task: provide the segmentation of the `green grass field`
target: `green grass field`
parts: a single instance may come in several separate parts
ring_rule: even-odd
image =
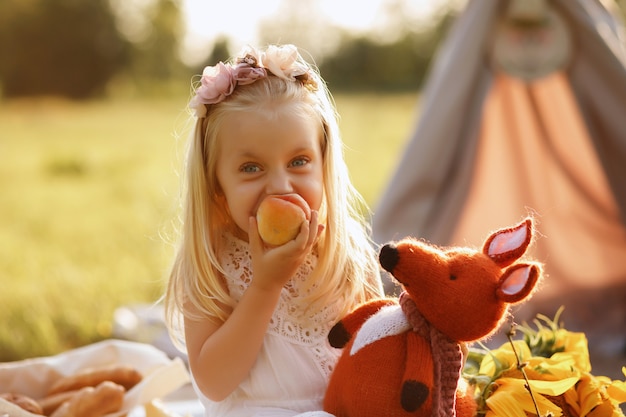
[[[121,305],[156,301],[162,293],[168,266],[172,256],[173,223],[177,214],[179,177],[186,128],[185,97],[168,99],[130,99],[84,103],[49,100],[0,103],[0,280],[2,287],[0,294],[0,362],[52,354],[110,337],[113,311]],[[346,157],[355,184],[372,207],[389,177],[415,120],[417,94],[383,96],[353,95],[336,97],[346,149]]]

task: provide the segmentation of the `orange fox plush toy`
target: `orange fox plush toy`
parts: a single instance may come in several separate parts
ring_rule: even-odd
[[[409,238],[383,246],[380,251],[380,264],[402,284],[404,291],[399,298],[374,300],[361,305],[332,328],[329,334],[330,345],[344,350],[331,376],[324,401],[324,410],[338,417],[379,417],[414,416],[427,417],[474,416],[476,407],[472,394],[464,391],[462,373],[464,343],[484,338],[492,334],[506,317],[509,304],[522,302],[531,295],[541,275],[540,264],[519,261],[531,242],[533,229],[531,218],[518,225],[495,232],[485,241],[482,252],[465,248],[440,248]]]

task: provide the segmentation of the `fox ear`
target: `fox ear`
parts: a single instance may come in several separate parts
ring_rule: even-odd
[[[483,253],[490,257],[501,269],[510,265],[522,256],[526,251],[532,239],[532,220],[528,217],[520,224],[511,228],[502,229],[493,233],[485,242],[483,248]]]
[[[540,270],[538,266],[533,264],[516,264],[506,270],[500,279],[498,285],[496,292],[497,299],[507,303],[517,303],[527,298],[533,291],[538,281],[540,274]]]

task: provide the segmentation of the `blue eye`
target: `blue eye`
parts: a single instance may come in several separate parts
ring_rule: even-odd
[[[256,165],[252,164],[245,164],[241,166],[240,171],[246,173],[252,173],[260,171],[260,167]]]
[[[298,158],[292,161],[291,165],[297,167],[303,166],[307,164],[309,162],[308,158],[302,157],[300,158]]]

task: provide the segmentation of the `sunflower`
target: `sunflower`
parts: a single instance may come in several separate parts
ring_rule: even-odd
[[[626,382],[622,381],[612,380],[603,376],[594,376],[589,373],[584,373],[576,385],[575,389],[571,389],[566,392],[564,396],[566,402],[575,412],[574,416],[606,417],[611,417],[624,416],[619,407],[620,403],[626,402]],[[622,372],[626,377],[626,367],[622,367]]]
[[[534,329],[527,325],[518,326],[524,336],[523,340],[513,340],[514,328],[510,331],[509,342],[491,351],[483,347],[471,348],[462,375],[474,389],[479,416],[492,417],[560,416],[569,417],[625,417],[619,405],[626,401],[626,381],[612,380],[606,377],[592,375],[587,340],[584,333],[570,332],[557,323],[562,311],[561,307],[553,320],[541,315],[537,316]],[[621,370],[626,378],[626,366]]]

